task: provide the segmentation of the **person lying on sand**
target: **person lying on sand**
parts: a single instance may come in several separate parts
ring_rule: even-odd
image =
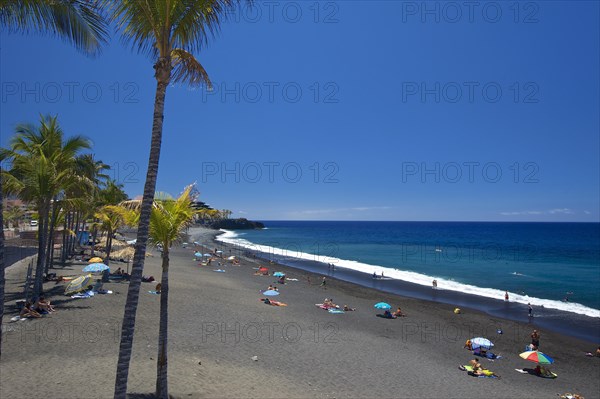
[[[287,306],[287,304],[277,301],[270,300],[269,298],[264,298],[260,300],[264,302],[264,304],[275,306]]]
[[[23,309],[21,310],[20,315],[21,318],[40,318],[43,316],[37,312],[30,307],[32,306],[30,302],[26,302],[26,303]]]
[[[468,374],[473,376],[480,377],[480,376],[500,378],[498,374],[482,367],[480,363],[475,358],[469,361],[469,365],[470,370],[466,367],[462,365],[458,367],[463,371],[468,370]]]
[[[344,311],[356,311],[356,308],[351,308],[347,305],[344,305],[343,308]]]
[[[384,318],[393,319],[394,319],[398,317],[396,316],[390,312],[391,311],[386,309],[383,315]]]
[[[590,352],[586,353],[586,356],[592,357],[597,356],[595,357],[600,357],[600,345],[597,350],[596,348],[595,355],[594,354]]]
[[[397,311],[396,311],[392,314],[397,317],[406,317],[406,314],[403,313],[400,307],[399,308],[398,306]]]

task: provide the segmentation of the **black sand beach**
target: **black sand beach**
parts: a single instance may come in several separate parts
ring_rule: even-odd
[[[194,247],[174,248],[171,254],[170,285],[169,384],[173,397],[223,398],[242,397],[281,398],[382,398],[556,398],[557,394],[578,393],[589,399],[600,397],[600,358],[584,356],[586,352],[596,350],[598,343],[572,337],[529,324],[490,315],[465,307],[462,314],[453,314],[454,305],[390,294],[378,290],[380,282],[369,288],[328,277],[327,289],[320,287],[321,275],[293,268],[242,258],[240,267],[226,262],[201,267],[193,258]],[[37,320],[10,322],[23,283],[24,268],[11,268],[7,273],[7,314],[2,322],[5,330],[2,361],[0,365],[0,391],[2,398],[42,397],[47,398],[112,398],[121,322],[127,289],[127,283],[104,284],[115,293],[82,300],[63,296],[64,285],[48,283],[45,288],[60,311]],[[129,381],[129,393],[152,393],[155,385],[159,297],[148,293],[155,285],[146,282],[142,287]],[[457,367],[475,357],[463,347],[465,339],[484,335],[496,343],[494,352],[503,358],[495,360],[480,359],[481,364],[500,375],[500,379],[471,377]],[[536,365],[517,356],[530,341],[529,335],[534,327],[541,331],[540,349],[554,358],[552,368],[559,378],[549,380],[514,370],[533,369]],[[262,291],[277,280],[273,276],[254,276],[259,263],[296,280],[280,286],[278,301],[288,303],[286,307],[267,306],[260,301]],[[375,303],[381,300],[402,308],[408,317],[391,320],[376,317]],[[340,305],[348,304],[358,310],[342,314],[332,314],[315,306],[327,297]],[[158,277],[160,273],[160,255],[147,258],[144,274]],[[80,273],[82,265],[70,265],[57,273],[64,275]],[[32,383],[24,382],[24,376],[40,372],[44,377]],[[206,242],[215,232],[205,231],[198,241]],[[226,272],[213,272],[219,268]]]

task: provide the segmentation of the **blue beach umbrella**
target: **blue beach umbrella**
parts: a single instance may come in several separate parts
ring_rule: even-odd
[[[194,255],[196,257],[202,257],[203,255],[203,254],[199,252],[195,252]]]
[[[281,277],[285,276],[285,274],[281,272],[277,272],[273,273],[273,276],[276,277]]]
[[[272,290],[267,290],[263,292],[263,295],[268,296],[276,296],[280,294],[278,291]]]
[[[473,349],[480,348],[486,349],[487,350],[491,349],[494,345],[490,340],[482,337],[471,338],[471,344]]]
[[[382,309],[387,310],[391,309],[391,305],[388,304],[383,302],[380,302],[376,304],[373,306],[377,309]]]
[[[91,273],[103,272],[104,270],[111,269],[106,265],[102,263],[93,263],[83,268],[83,272],[93,272]]]

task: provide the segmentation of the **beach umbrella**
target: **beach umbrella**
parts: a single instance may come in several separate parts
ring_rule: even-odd
[[[90,264],[95,263],[102,263],[103,261],[103,259],[98,257],[94,257],[89,260],[89,262]]]
[[[528,351],[521,353],[519,356],[524,359],[533,362],[540,364],[551,364],[555,361],[547,355],[541,352],[537,351]]]
[[[102,263],[94,263],[87,266],[83,269],[83,272],[90,272],[94,273],[98,272],[102,272],[105,270],[109,269],[109,266],[106,265]]]
[[[285,276],[285,274],[281,272],[277,272],[273,273],[273,276],[276,277],[281,277]]]
[[[210,257],[213,255],[206,253],[202,255],[205,257]]]
[[[81,291],[85,290],[92,283],[92,277],[89,273],[88,275],[80,276],[71,281],[65,288],[65,294],[68,295]]]
[[[229,260],[234,260],[237,258],[234,256],[230,256],[226,259]]]
[[[196,257],[201,257],[204,255],[200,252],[195,252],[194,255]]]
[[[276,296],[280,294],[278,291],[272,290],[267,290],[263,292],[263,295],[268,296]]]
[[[472,349],[481,348],[488,350],[491,349],[494,345],[490,340],[482,337],[471,338]]]
[[[380,302],[376,304],[373,306],[377,309],[382,309],[387,310],[391,309],[391,305],[388,304],[383,302]]]

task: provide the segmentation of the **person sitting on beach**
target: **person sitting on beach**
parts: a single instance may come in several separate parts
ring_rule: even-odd
[[[466,349],[471,350],[474,348],[472,348],[472,344],[470,339],[468,339],[465,343],[464,347],[462,348]]]
[[[323,307],[326,309],[330,309],[332,308],[337,309],[340,307],[333,302],[333,298],[325,298],[325,299],[323,302]]]
[[[30,302],[26,302],[26,303],[23,309],[21,310],[20,315],[21,318],[40,318],[43,316],[37,312],[30,307],[32,306]]]
[[[54,307],[51,305],[50,301],[46,300],[44,296],[40,296],[34,307],[36,312],[40,312],[40,313],[44,311],[49,313],[55,311]]]
[[[278,283],[281,284],[285,284],[285,276],[281,276],[278,280]]]
[[[537,350],[539,349],[539,345],[540,335],[538,331],[534,329],[531,335],[531,340],[532,350]]]
[[[268,290],[274,290],[274,288],[272,284],[270,284],[267,289]]]
[[[534,370],[534,373],[539,376],[542,377],[548,377],[552,376],[552,374],[550,370],[538,364]]]
[[[343,308],[344,311],[356,311],[356,308],[351,308],[347,305],[344,305]]]
[[[123,274],[123,272],[121,268],[120,267],[115,271],[114,275],[119,275],[119,276]]]
[[[158,283],[155,288],[155,292],[158,294],[162,293],[161,292],[162,284],[160,283]]]
[[[394,316],[399,317],[406,317],[406,316],[402,311],[400,307],[398,307],[396,311],[393,314]]]

